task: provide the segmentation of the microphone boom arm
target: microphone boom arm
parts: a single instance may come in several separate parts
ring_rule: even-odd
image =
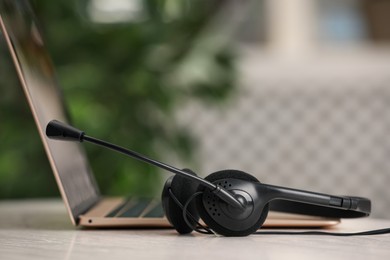
[[[224,201],[230,205],[234,207],[244,209],[244,205],[238,200],[230,193],[221,187],[195,175],[192,175],[184,171],[172,166],[156,160],[147,157],[136,152],[114,144],[89,136],[88,136],[82,131],[69,125],[63,123],[56,120],[51,120],[48,124],[46,128],[46,134],[50,139],[54,139],[68,141],[76,141],[81,142],[86,141],[119,152],[128,156],[153,165],[173,173],[195,181],[209,189],[217,196]]]
[[[145,157],[137,152],[113,144],[96,138],[85,135],[84,134],[80,142],[85,141],[90,142],[110,149],[124,154],[131,157],[148,163],[173,173],[192,179],[196,179],[199,183],[208,188],[212,190],[217,189],[216,185],[212,184],[197,176],[192,175],[175,167],[153,159]]]

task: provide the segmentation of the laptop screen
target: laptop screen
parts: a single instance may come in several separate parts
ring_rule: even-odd
[[[84,212],[99,200],[99,191],[84,152],[78,143],[66,142],[57,142],[49,140],[44,134],[47,123],[54,118],[64,122],[69,121],[62,97],[61,92],[56,79],[54,69],[47,52],[33,13],[27,1],[21,0],[0,0],[0,21],[4,36],[7,42],[19,76],[48,156],[63,198],[72,217],[74,223],[77,223],[77,216]]]

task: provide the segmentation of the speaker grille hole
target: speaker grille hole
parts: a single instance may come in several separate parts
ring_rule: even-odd
[[[204,202],[206,206],[206,209],[210,215],[210,216],[215,217],[219,217],[221,216],[221,212],[219,208],[219,204],[217,202],[220,200],[215,195],[210,193],[211,194],[206,194],[206,196],[204,198]]]

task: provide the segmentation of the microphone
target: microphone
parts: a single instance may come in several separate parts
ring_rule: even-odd
[[[66,141],[72,141],[81,142],[85,141],[99,145],[124,154],[128,156],[150,164],[192,180],[209,189],[219,198],[231,206],[241,209],[245,209],[245,206],[229,192],[220,186],[212,183],[198,176],[191,174],[172,166],[156,160],[147,157],[139,153],[111,143],[86,135],[85,132],[57,120],[51,120],[46,127],[46,136],[50,139]]]

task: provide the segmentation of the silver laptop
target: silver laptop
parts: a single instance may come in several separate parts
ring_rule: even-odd
[[[53,119],[57,119],[63,122],[69,121],[61,93],[50,58],[45,48],[44,43],[33,12],[28,2],[24,0],[0,0],[0,23],[3,34],[8,46],[20,80],[29,104],[48,157],[62,197],[74,225],[97,227],[168,227],[169,223],[164,216],[160,201],[156,199],[134,198],[102,198],[84,151],[79,143],[49,141],[44,133],[47,123]],[[271,212],[264,226],[325,226],[337,224],[339,220]]]

